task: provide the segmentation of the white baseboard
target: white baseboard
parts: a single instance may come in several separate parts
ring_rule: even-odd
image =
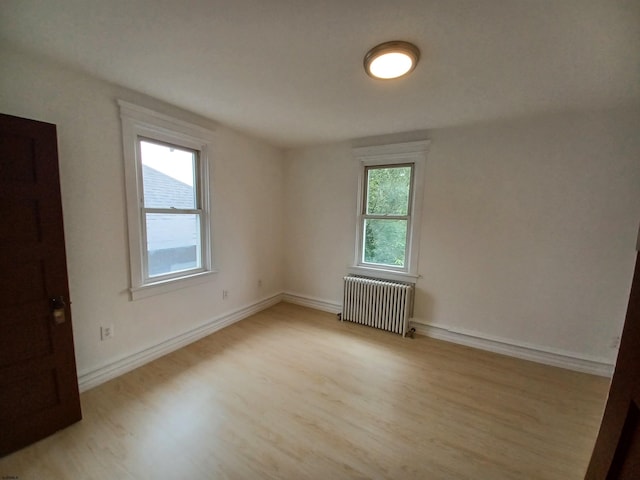
[[[342,312],[342,305],[338,303],[316,298],[292,292],[285,292],[283,295],[283,301],[327,312],[336,314]]]
[[[291,292],[277,294],[210,320],[205,324],[176,336],[150,348],[145,349],[79,375],[79,388],[81,392],[86,391],[209,335],[230,325],[283,301],[335,314],[342,312],[342,304]],[[602,376],[613,376],[614,365],[600,360],[581,357],[571,353],[546,350],[536,346],[517,344],[504,339],[490,338],[474,332],[459,331],[440,325],[435,325],[413,320],[410,326],[416,328],[416,333],[434,338],[540,363]]]
[[[553,366],[600,376],[612,377],[615,365],[605,360],[596,358],[590,358],[573,353],[532,345],[514,342],[507,339],[491,337],[475,332],[465,331],[441,325],[428,324],[414,318],[410,323],[410,327],[414,327],[417,334],[428,336],[433,338],[467,346]],[[284,292],[283,301],[300,305],[336,314],[342,311],[342,304],[292,292]]]
[[[505,339],[488,337],[477,333],[457,330],[444,326],[425,323],[414,320],[409,326],[415,328],[416,333],[437,339],[510,356],[567,369],[602,376],[609,377],[613,376],[614,365],[602,360],[579,356],[574,353],[548,349],[537,346],[520,344]]]
[[[127,356],[95,369],[80,374],[78,379],[80,392],[84,392],[103,383],[126,373],[169,353],[174,351],[252,315],[281,302],[283,298],[283,294],[277,294],[250,305],[222,315],[210,320],[205,324],[169,339],[159,344]]]

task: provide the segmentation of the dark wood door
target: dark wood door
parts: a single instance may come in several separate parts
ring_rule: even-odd
[[[586,480],[640,480],[640,255],[637,255],[635,270],[626,318],[615,370],[599,434],[586,476]],[[640,247],[640,233],[638,241]]]
[[[58,168],[56,129],[55,125],[0,114],[0,455],[4,455],[36,441],[81,419],[81,415],[72,332]]]

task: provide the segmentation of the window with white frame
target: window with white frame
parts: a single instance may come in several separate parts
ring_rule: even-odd
[[[403,269],[406,267],[409,226],[411,221],[411,195],[414,167],[413,163],[400,165],[365,166],[365,172],[364,193],[362,217],[362,227],[363,235],[361,260],[363,264]]]
[[[427,141],[356,148],[353,153],[360,162],[360,171],[358,191],[358,219],[354,266],[349,270],[353,273],[368,274],[383,278],[410,281],[415,281],[418,276],[418,254],[424,178],[424,164],[426,160]]]
[[[131,269],[131,292],[134,299],[183,287],[201,281],[202,277],[212,272],[209,201],[210,197],[208,172],[209,156],[213,133],[207,129],[119,100],[122,121]]]

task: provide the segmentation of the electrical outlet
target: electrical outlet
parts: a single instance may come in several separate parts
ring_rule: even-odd
[[[111,325],[101,326],[100,330],[101,334],[101,339],[102,341],[107,340],[113,338],[114,334],[114,327],[112,323]]]
[[[610,344],[610,348],[615,349],[619,348],[620,344],[620,340],[622,338],[619,336],[615,336],[611,338],[613,339],[612,340]]]
[[[226,290],[223,290],[222,292],[222,296],[223,300],[226,300],[228,297],[228,293],[230,293]]]

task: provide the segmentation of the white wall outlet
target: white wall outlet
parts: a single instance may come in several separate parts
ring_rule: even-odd
[[[222,296],[223,300],[226,300],[228,297],[228,292],[229,294],[228,290],[223,290],[222,292]]]
[[[101,326],[100,329],[101,335],[101,339],[102,341],[113,338],[114,334],[114,327],[112,323],[111,325]]]

